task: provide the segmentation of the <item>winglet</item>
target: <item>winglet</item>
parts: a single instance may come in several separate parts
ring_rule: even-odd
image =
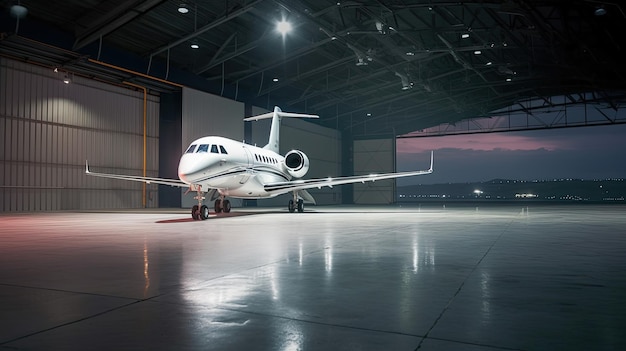
[[[88,160],[86,160],[86,164],[85,173],[87,174],[91,173],[89,169],[88,162]]]
[[[431,159],[429,171],[432,172],[433,172],[433,166],[434,152],[435,151],[431,150]]]

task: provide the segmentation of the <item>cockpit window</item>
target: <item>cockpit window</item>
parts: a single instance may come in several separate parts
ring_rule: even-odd
[[[220,151],[222,154],[228,154],[224,147],[221,145],[219,145]]]
[[[211,145],[211,153],[219,153],[218,150],[218,149],[217,145]]]
[[[208,150],[209,144],[200,144],[196,152],[199,153],[204,152],[208,152]]]
[[[196,146],[197,145],[193,144],[191,145],[190,145],[188,149],[187,149],[185,153],[193,153],[196,147]]]

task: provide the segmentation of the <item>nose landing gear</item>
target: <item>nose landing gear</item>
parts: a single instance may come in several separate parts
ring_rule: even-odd
[[[201,186],[197,185],[195,190],[197,194],[194,198],[198,201],[198,205],[194,205],[191,210],[192,219],[197,220],[205,220],[209,218],[209,209],[203,202],[205,198],[204,193],[201,189]]]

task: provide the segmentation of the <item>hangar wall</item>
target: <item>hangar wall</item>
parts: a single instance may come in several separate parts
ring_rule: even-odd
[[[193,140],[206,136],[221,136],[242,141],[244,138],[244,104],[240,102],[235,101],[211,94],[188,88],[183,88],[182,95],[182,143],[180,151],[181,155]],[[193,199],[194,194],[190,193],[185,196],[186,188],[181,190],[181,202],[183,207],[191,207],[198,202]],[[242,200],[238,199],[229,199],[233,207],[241,207]],[[209,206],[213,205],[207,202],[205,202]]]
[[[355,140],[353,145],[354,155],[354,167],[355,175],[395,172],[395,139],[373,139],[369,140]],[[395,179],[372,182],[360,183],[354,183],[354,204],[388,204],[395,203]]]
[[[311,123],[304,119],[292,118],[283,118],[281,123],[280,142],[280,151],[282,155],[293,149],[302,150],[310,160],[310,168],[305,178],[316,178],[341,175],[341,135],[338,131]],[[318,188],[309,189],[310,194],[315,198],[318,205],[341,204],[341,186],[337,187],[317,189]],[[251,144],[256,144],[261,147],[267,144],[271,122],[267,120],[247,122],[252,124],[252,140],[247,142]],[[260,206],[286,206],[289,200],[286,194],[275,198],[259,200]],[[252,115],[262,114],[271,111],[253,106]],[[290,112],[303,112],[301,111],[286,111]]]
[[[85,176],[85,160],[89,160],[92,171],[141,175],[143,166],[143,92],[136,91],[91,80],[73,75],[71,84],[62,83],[64,72],[55,73],[51,69],[0,58],[0,156],[2,167],[0,174],[0,212],[19,211],[25,212],[109,208],[136,208],[142,206],[142,184],[111,179]],[[148,96],[147,109],[147,176],[157,176],[158,162],[158,139],[159,97]],[[148,188],[147,207],[158,207],[155,188]]]

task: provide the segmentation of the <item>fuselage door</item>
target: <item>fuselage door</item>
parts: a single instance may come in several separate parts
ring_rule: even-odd
[[[251,170],[253,162],[253,156],[249,149],[244,145],[243,144],[243,149],[247,159],[247,166],[246,164],[247,171],[240,179],[239,183],[241,184],[245,184],[248,180],[251,174]]]

